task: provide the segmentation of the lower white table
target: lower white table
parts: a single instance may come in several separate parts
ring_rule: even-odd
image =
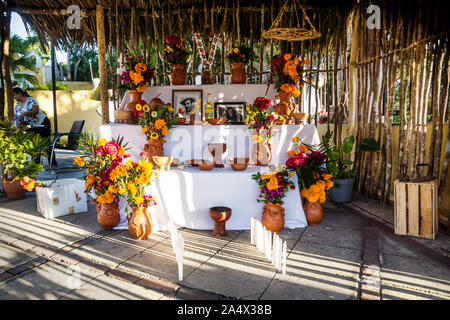
[[[225,168],[215,168],[211,171],[201,171],[197,168],[188,167],[183,170],[160,171],[155,184],[151,186],[149,191],[156,199],[157,205],[151,208],[155,232],[168,230],[168,223],[170,219],[177,225],[193,229],[206,230],[213,230],[214,222],[209,215],[209,208],[216,206],[225,206],[232,209],[232,215],[226,223],[226,230],[250,230],[250,218],[261,219],[264,204],[256,201],[259,194],[259,187],[256,181],[251,178],[252,174],[259,172],[269,172],[269,167],[250,166],[244,171],[234,171],[227,165]],[[285,228],[299,228],[308,226],[301,203],[296,176],[291,179],[296,185],[296,190],[289,190],[284,200],[285,216]],[[121,223],[114,229],[128,229],[125,214],[126,201],[121,199],[119,207],[121,216]]]

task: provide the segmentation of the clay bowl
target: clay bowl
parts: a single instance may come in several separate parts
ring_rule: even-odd
[[[171,167],[175,167],[179,165],[180,164],[180,160],[177,158],[173,158],[173,160],[171,164]]]
[[[207,122],[212,125],[220,125],[224,124],[227,120],[227,118],[216,118],[212,119],[206,119]]]
[[[132,115],[132,111],[122,110],[115,110],[114,113],[115,119],[120,120],[126,120],[131,119]]]
[[[173,157],[159,156],[153,156],[153,160],[157,165],[162,167],[166,167],[170,166],[173,160]]]
[[[188,160],[187,159],[186,164],[190,165],[194,167],[197,167],[200,162],[201,164],[202,160],[200,159],[190,159],[192,160]]]
[[[214,162],[205,160],[202,161],[202,162],[198,164],[199,169],[202,171],[208,171],[212,170],[215,166]]]
[[[240,164],[232,163],[234,164],[231,164],[232,169],[235,171],[243,171],[247,169],[248,165],[248,163]]]
[[[293,116],[295,120],[307,120],[309,114],[308,113],[304,113],[296,112],[297,113],[293,113]]]

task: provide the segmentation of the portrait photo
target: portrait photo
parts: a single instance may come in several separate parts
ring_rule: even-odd
[[[244,124],[246,106],[246,102],[216,102],[214,105],[214,118],[227,118],[226,124]]]
[[[202,107],[203,101],[202,90],[172,90],[172,105],[177,114],[180,108],[183,110],[186,116],[192,114],[194,110],[199,99],[202,99],[196,112],[203,113]]]

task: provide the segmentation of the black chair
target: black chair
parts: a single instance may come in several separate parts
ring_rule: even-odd
[[[70,132],[66,133],[58,133],[54,134],[54,138],[51,147],[51,153],[49,164],[51,170],[54,155],[55,157],[54,149],[77,150],[79,144],[78,140],[81,135],[82,130],[84,126],[85,120],[78,120],[74,121]],[[64,136],[68,136],[68,143],[65,147],[65,145],[58,144],[59,139]]]

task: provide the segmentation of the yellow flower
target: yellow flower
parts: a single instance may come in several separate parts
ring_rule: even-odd
[[[133,164],[132,160],[127,160],[125,164],[126,169],[129,170],[133,168]]]
[[[326,187],[325,189],[327,190],[331,189],[334,185],[333,181],[329,180],[328,179],[325,183]]]
[[[272,178],[274,175],[275,174],[269,174],[267,173],[263,175],[261,179],[264,180],[268,179],[268,180]]]
[[[300,91],[296,89],[292,92],[293,97],[296,98],[300,95]]]
[[[290,170],[289,175],[291,178],[294,174],[294,172],[292,171],[291,172]]]
[[[138,191],[138,190],[134,183],[130,181],[130,182],[127,183],[127,188],[134,196]]]
[[[118,190],[118,192],[121,196],[122,195],[125,193],[125,189],[121,188]]]
[[[119,190],[119,188],[113,185],[111,185],[108,187],[108,191],[110,191],[112,193],[117,193]]]
[[[330,180],[333,176],[332,175],[327,173],[323,173],[322,176],[322,178],[326,181]]]
[[[296,136],[292,138],[292,142],[293,142],[295,143],[299,141],[299,138]]]
[[[74,164],[76,164],[81,167],[83,167],[85,164],[84,160],[78,156],[77,156],[74,161]]]
[[[145,127],[143,128],[142,129],[142,134],[146,134],[150,129]]]
[[[143,106],[142,110],[145,112],[149,112],[150,110],[150,108],[147,104]]]
[[[120,147],[118,153],[119,156],[123,156],[125,153],[125,149],[122,147]]]
[[[167,136],[169,133],[169,128],[168,130],[167,126],[164,126],[162,129],[162,135]]]
[[[280,88],[283,91],[288,93],[291,92],[291,86],[289,84],[285,83],[286,84],[282,84]]]
[[[229,54],[233,53],[233,49],[230,49],[229,52]]]
[[[87,183],[88,184],[92,185],[93,184],[96,182],[96,177],[94,175],[90,174],[86,179]]]
[[[301,145],[299,148],[299,152],[307,154],[305,153],[308,153],[308,149],[305,145]]]
[[[162,119],[158,119],[157,121],[156,119],[154,126],[156,130],[160,130],[161,129],[165,126],[166,126],[166,122]]]
[[[234,48],[233,52],[234,50],[234,53],[239,53],[239,49],[238,48]]]
[[[141,104],[137,104],[135,107],[135,108],[137,111],[141,111],[142,109],[142,105]]]
[[[293,157],[299,154],[294,150],[290,150],[288,153],[289,158],[290,157]]]
[[[106,140],[102,138],[98,139],[98,145],[101,146],[105,146],[106,144]]]
[[[135,199],[135,203],[137,206],[141,206],[140,205],[144,200],[143,196],[137,196]]]
[[[274,176],[272,176],[267,184],[268,191],[269,190],[274,190],[278,188],[278,179]]]
[[[157,132],[153,132],[150,136],[150,138],[155,140],[159,138],[159,136]]]

